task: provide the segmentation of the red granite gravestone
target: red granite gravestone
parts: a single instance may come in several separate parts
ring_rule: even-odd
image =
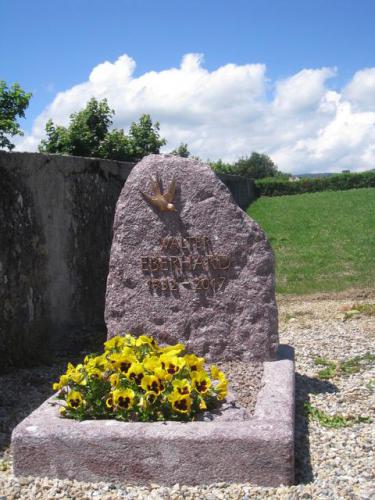
[[[288,485],[294,482],[294,366],[292,349],[278,347],[277,320],[274,286],[274,256],[264,234],[256,223],[236,205],[227,189],[208,166],[197,161],[173,156],[152,155],[145,158],[134,168],[123,189],[117,205],[106,297],[106,319],[109,337],[129,331],[134,334],[146,333],[167,344],[182,342],[192,351],[210,361],[218,359],[253,361],[263,361],[264,372],[253,415],[239,414],[211,421],[121,422],[113,420],[88,420],[80,422],[59,416],[55,400],[48,400],[15,428],[12,437],[15,474],[65,478],[87,481],[119,481],[146,485],[152,482],[170,486],[176,483],[193,485],[220,482],[249,482],[266,486]]]
[[[229,191],[208,166],[198,161],[170,155],[149,155],[135,166],[127,180],[117,204],[107,286],[105,317],[109,337],[130,332],[137,335],[144,333],[154,336],[158,341],[170,344],[180,342],[186,344],[187,349],[210,360],[274,360],[278,340],[277,329],[277,311],[274,288],[274,256],[265,236],[259,225],[237,206]]]

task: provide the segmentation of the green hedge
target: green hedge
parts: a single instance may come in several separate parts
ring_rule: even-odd
[[[288,181],[275,178],[261,179],[256,181],[257,196],[277,196],[298,194],[330,190],[337,191],[359,188],[375,187],[375,170],[370,172],[347,174],[339,174],[327,177],[315,178],[303,178],[298,181]]]

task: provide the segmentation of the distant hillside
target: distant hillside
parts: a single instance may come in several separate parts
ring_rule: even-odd
[[[329,172],[317,173],[313,173],[295,174],[294,177],[303,178],[314,178],[331,177],[329,176],[337,175],[343,173],[355,173],[357,172],[352,172],[349,170],[344,170],[340,172]],[[374,172],[375,170],[375,169],[372,169],[361,172],[361,173],[368,172]]]
[[[336,173],[309,173],[299,174],[295,175],[295,177],[302,178],[313,178],[328,177],[334,175],[336,175],[342,172],[338,172]]]

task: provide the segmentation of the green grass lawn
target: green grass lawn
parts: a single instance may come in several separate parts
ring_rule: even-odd
[[[250,216],[258,222],[267,234],[276,255],[277,291],[281,293],[298,294],[320,292],[339,291],[352,287],[374,287],[375,281],[375,187],[336,192],[330,191],[278,197],[262,197],[252,204],[247,211]]]

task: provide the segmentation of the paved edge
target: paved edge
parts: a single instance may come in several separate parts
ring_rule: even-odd
[[[293,350],[287,346],[280,346],[278,361],[264,363],[263,386],[258,395],[254,416],[250,420],[231,422],[190,422],[125,423],[112,420],[103,420],[79,422],[59,417],[56,403],[51,397],[15,428],[12,435],[12,445],[14,460],[14,475],[19,476],[35,476],[76,480],[90,482],[108,481],[147,485],[151,482],[169,486],[177,483],[189,485],[208,484],[219,482],[250,482],[263,486],[289,485],[294,483],[294,371]]]

